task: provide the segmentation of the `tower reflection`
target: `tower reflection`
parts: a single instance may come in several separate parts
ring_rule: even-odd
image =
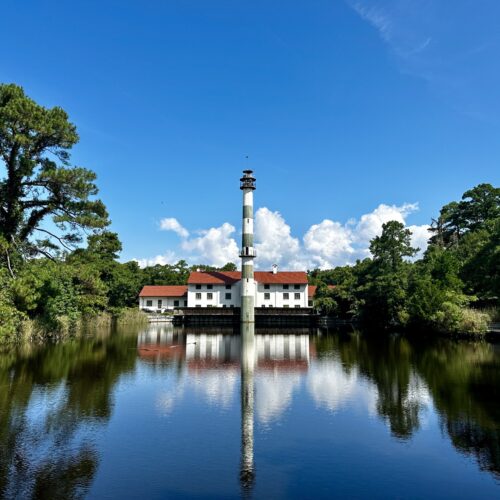
[[[244,494],[249,494],[253,486],[255,479],[254,452],[254,373],[256,361],[255,338],[255,328],[253,323],[242,323],[241,328],[241,453],[240,480]]]

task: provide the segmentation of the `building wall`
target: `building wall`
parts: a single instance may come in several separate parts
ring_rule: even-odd
[[[171,310],[175,308],[174,302],[179,301],[179,307],[231,307],[240,307],[241,297],[241,290],[239,282],[226,289],[226,285],[212,285],[212,288],[205,284],[201,285],[199,289],[193,284],[188,285],[188,290],[187,297],[139,297],[139,306],[141,309],[145,308],[155,310]],[[308,285],[299,285],[299,289],[295,289],[293,284],[288,285],[288,290],[281,284],[270,284],[269,289],[265,288],[265,284],[257,283],[256,288],[255,307],[269,307],[282,308],[287,306],[291,308],[298,306],[302,308],[308,307]],[[231,294],[231,299],[226,299],[226,293]],[[161,307],[158,307],[158,300],[162,300]],[[147,305],[147,301],[152,301],[152,305]],[[265,298],[267,293],[269,294],[269,299]],[[295,294],[299,294],[299,298],[295,298]],[[196,298],[199,293],[201,298]],[[211,292],[212,298],[208,298]],[[284,298],[288,293],[288,299]]]
[[[266,285],[258,283],[257,288],[256,307],[273,307],[282,308],[287,306],[291,308],[297,307],[308,307],[308,285],[299,285],[296,289],[294,284],[289,284],[287,289],[283,284],[270,284],[267,290]],[[266,294],[269,294],[269,299],[266,298]],[[296,294],[298,294],[298,298],[296,298]]]
[[[196,285],[192,284],[188,285],[188,307],[232,307],[240,307],[240,297],[241,293],[240,282],[233,285],[226,289],[226,285],[211,285],[201,284],[198,289]],[[232,298],[226,298],[226,294],[230,294]],[[210,293],[213,298],[208,298]],[[199,298],[197,298],[197,294],[199,294]]]
[[[155,311],[160,310],[164,311],[167,310],[172,310],[176,307],[183,307],[187,305],[187,299],[184,295],[184,297],[139,297],[139,307],[142,309],[146,308],[151,309]],[[179,301],[179,306],[174,305],[175,301]],[[147,305],[148,301],[152,301],[152,305]],[[161,306],[159,306],[158,301],[161,301]]]
[[[188,289],[188,307],[232,307],[240,307],[241,299],[241,294],[240,283],[231,286],[231,289],[226,289],[225,285],[212,285],[212,288],[204,284],[196,288],[196,285],[189,284]],[[278,285],[270,284],[268,290],[263,284],[257,283],[255,302],[256,307],[272,307],[281,308],[287,306],[291,308],[297,307],[308,307],[308,285],[300,285],[297,290],[293,284],[288,285],[288,289],[285,289],[283,285]],[[231,299],[226,299],[225,293],[231,293]],[[208,294],[213,294],[210,300]],[[266,298],[266,294],[269,294],[269,299]],[[289,299],[285,298],[287,293]],[[196,294],[200,294],[198,299]]]

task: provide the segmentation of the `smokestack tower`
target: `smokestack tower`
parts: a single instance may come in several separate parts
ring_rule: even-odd
[[[243,176],[240,180],[240,188],[243,192],[243,206],[242,247],[240,255],[242,262],[241,297],[241,323],[254,323],[255,319],[255,314],[254,310],[255,304],[255,292],[254,269],[253,261],[256,255],[254,244],[253,192],[256,188],[252,170],[243,170]]]

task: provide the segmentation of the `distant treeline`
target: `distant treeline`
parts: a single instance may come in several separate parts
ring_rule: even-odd
[[[500,189],[488,184],[481,184],[463,194],[461,201],[449,203],[442,208],[438,218],[432,221],[429,244],[422,259],[412,262],[407,259],[414,256],[417,250],[411,247],[410,240],[411,232],[400,223],[392,220],[384,225],[382,234],[371,241],[370,250],[373,256],[358,262],[353,266],[338,267],[331,270],[315,270],[309,272],[310,283],[318,285],[316,304],[323,312],[346,319],[355,319],[374,328],[413,329],[452,333],[484,334],[489,321],[499,321],[498,314],[500,291]]]
[[[75,331],[85,318],[118,315],[128,308],[137,307],[138,295],[143,285],[177,285],[186,283],[190,271],[196,268],[211,270],[216,268],[200,265],[189,267],[184,260],[172,265],[158,265],[141,269],[135,261],[123,263],[117,261],[122,246],[117,234],[108,230],[110,222],[104,203],[97,198],[96,176],[91,170],[70,165],[70,150],[79,141],[75,128],[62,108],[44,108],[25,95],[22,88],[13,84],[0,85],[0,165],[4,167],[5,175],[0,178],[0,338],[18,338],[27,327],[50,333]],[[417,252],[410,245],[410,231],[397,221],[391,221],[384,225],[382,235],[372,240],[370,248],[373,258],[360,261],[356,265],[309,272],[310,283],[319,285],[317,306],[320,311],[340,317],[360,320],[381,328],[426,328],[437,331],[483,333],[490,318],[478,308],[496,310],[499,304],[500,230],[500,189],[487,184],[482,184],[465,193],[462,200],[446,205],[433,223],[430,244],[422,260],[412,263],[407,260]],[[229,263],[221,270],[236,270],[235,264]]]

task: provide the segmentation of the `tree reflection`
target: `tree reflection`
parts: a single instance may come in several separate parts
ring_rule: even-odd
[[[436,408],[442,417],[442,425],[449,435],[454,446],[461,452],[474,456],[481,469],[490,471],[500,478],[500,352],[492,344],[462,341],[455,342],[440,340],[429,346],[418,345],[415,350],[417,365],[431,392]]]
[[[136,336],[118,335],[99,335],[89,339],[77,339],[64,343],[37,348],[30,346],[0,355],[0,469],[0,495],[7,497],[66,498],[83,496],[90,485],[98,465],[98,456],[91,438],[97,425],[102,425],[109,419],[112,409],[112,391],[120,376],[133,368],[136,356],[135,350]]]
[[[442,428],[449,436],[452,443],[460,452],[474,456],[481,468],[500,476],[500,351],[493,344],[461,341],[456,342],[445,339],[411,339],[395,336],[362,335],[358,333],[343,334],[338,333],[316,338],[316,348],[319,358],[338,355],[347,373],[356,370],[376,385],[378,397],[376,407],[379,416],[388,422],[392,435],[399,439],[410,439],[420,426],[421,413],[426,404],[427,394],[431,397],[440,416]]]
[[[387,421],[394,436],[401,439],[408,439],[419,427],[419,415],[422,408],[422,401],[415,394],[415,389],[419,385],[417,376],[411,364],[411,347],[407,340],[399,337],[385,337],[379,338],[352,333],[354,334],[340,334],[333,336],[319,337],[316,347],[319,358],[328,354],[328,350],[335,350],[339,355],[343,366],[348,373],[354,369],[374,383],[377,389],[377,413]]]

